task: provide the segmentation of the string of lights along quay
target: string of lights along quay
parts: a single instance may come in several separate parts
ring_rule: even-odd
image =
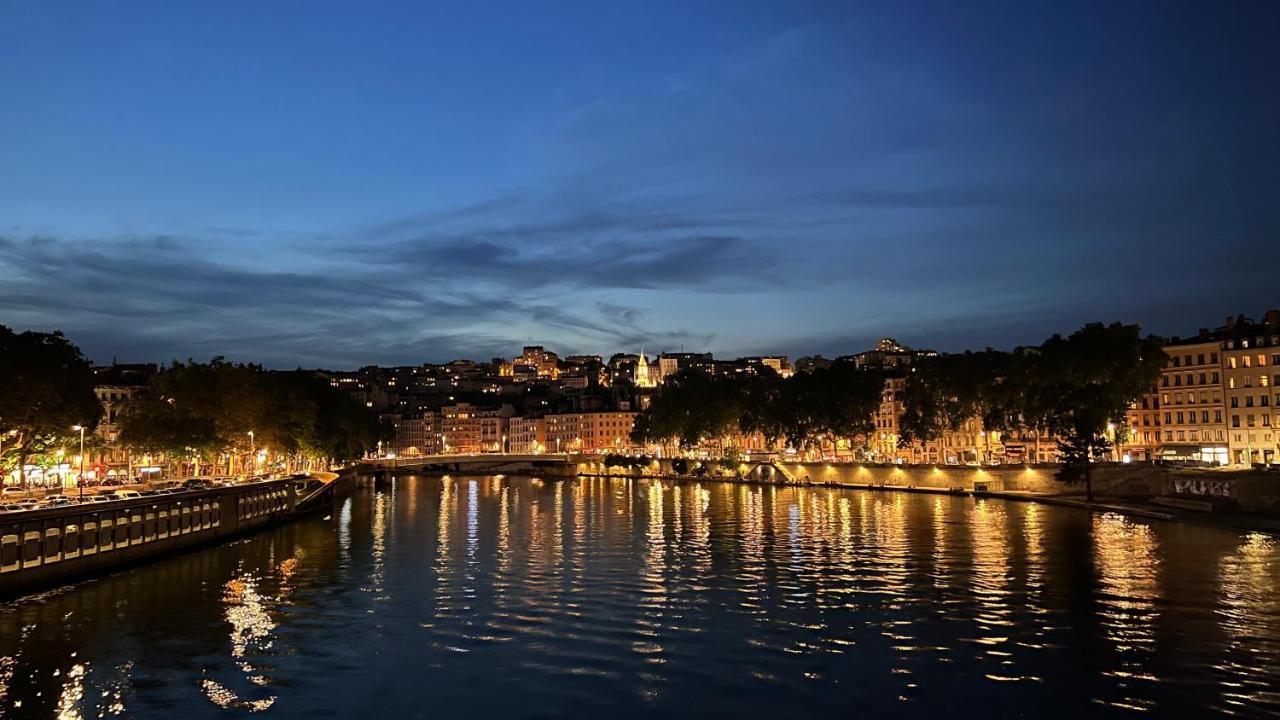
[[[5,605],[0,630],[0,717],[86,717],[276,717],[795,717],[857,714],[879,717],[930,717],[959,712],[1001,717],[1274,716],[1280,707],[1280,543],[1265,536],[1002,500],[715,482],[683,483],[614,478],[408,477],[391,480],[342,500],[335,510],[257,534],[238,542],[168,559]]]

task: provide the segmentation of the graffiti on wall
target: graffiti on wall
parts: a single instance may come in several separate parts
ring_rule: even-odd
[[[1233,498],[1233,483],[1228,480],[1193,478],[1174,478],[1174,489],[1176,494],[1183,494],[1210,497]]]

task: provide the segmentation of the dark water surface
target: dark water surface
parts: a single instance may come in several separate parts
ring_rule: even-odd
[[[804,716],[939,717],[1269,716],[1280,712],[1280,545],[1270,538],[1030,504],[963,498],[821,489],[589,479],[558,483],[522,478],[401,478],[395,485],[359,492],[327,520],[317,517],[222,545],[0,607],[0,717],[476,717],[785,717]]]

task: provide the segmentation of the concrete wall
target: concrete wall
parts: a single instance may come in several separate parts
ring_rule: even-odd
[[[1056,480],[1057,465],[984,467],[954,466],[904,466],[843,463],[778,463],[795,480],[846,485],[872,485],[975,489],[980,484],[992,491],[1031,492],[1056,495],[1084,493],[1083,484],[1067,485]],[[1138,463],[1096,465],[1092,473],[1095,493],[1101,496],[1143,498],[1164,495],[1188,495],[1232,500],[1243,510],[1257,512],[1280,512],[1280,472],[1241,472],[1177,468]],[[602,462],[584,462],[578,466],[580,472],[591,474],[672,476],[674,472],[671,460],[656,460],[652,466],[638,470],[604,467]],[[749,465],[738,469],[749,472],[750,480],[784,482],[782,476],[769,477],[768,471]],[[726,472],[713,462],[708,464],[712,476]]]
[[[275,481],[206,491],[147,497],[109,503],[0,514],[0,596],[12,595],[69,581],[94,572],[145,560],[159,555],[219,541],[292,516],[296,498],[291,481]]]

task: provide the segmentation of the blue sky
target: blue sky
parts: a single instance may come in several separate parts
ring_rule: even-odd
[[[710,3],[23,3],[0,0],[0,324],[63,330],[97,360],[154,360],[221,355],[279,366],[344,367],[511,354],[530,339],[570,353],[706,348],[721,353],[839,354],[861,350],[881,334],[945,350],[1030,343],[1090,320],[1129,320],[1161,334],[1184,333],[1280,305],[1276,272],[1280,255],[1280,7],[1273,3]]]

